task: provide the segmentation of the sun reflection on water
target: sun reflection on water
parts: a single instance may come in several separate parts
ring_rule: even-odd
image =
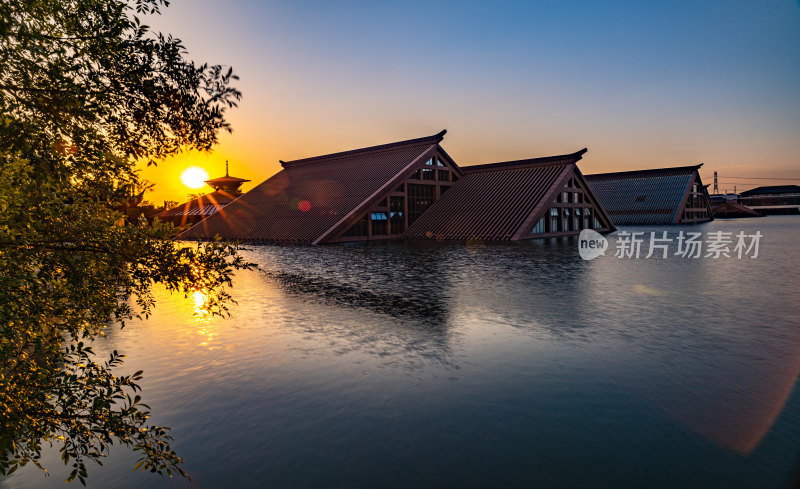
[[[200,345],[203,346],[207,346],[212,342],[214,334],[211,324],[211,318],[212,316],[207,306],[208,300],[208,295],[200,290],[196,290],[192,295],[195,323],[197,323],[200,327],[197,332],[202,338]]]

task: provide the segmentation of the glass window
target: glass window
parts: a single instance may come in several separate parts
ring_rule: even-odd
[[[545,217],[542,217],[536,224],[531,232],[531,234],[543,234],[545,231]]]
[[[420,178],[420,173],[421,173],[420,169],[418,169],[408,178],[410,179],[419,180]]]
[[[433,204],[435,196],[435,186],[431,185],[408,184],[408,196],[408,221],[409,225],[415,221],[429,206]]]
[[[390,196],[390,211],[397,211],[401,212],[404,211],[405,201],[405,196]]]
[[[390,220],[391,234],[402,234],[405,230],[405,222],[404,215],[402,211],[394,211],[390,213]]]
[[[441,169],[437,171],[437,180],[445,182],[449,182],[450,178],[450,172],[447,170],[441,170]]]
[[[426,166],[433,166],[433,160],[432,158],[428,160],[425,163]]]
[[[431,181],[435,180],[435,170],[433,169],[424,168],[423,170],[422,168],[422,179]]]
[[[437,156],[436,162],[438,167],[445,167],[445,165]]]
[[[570,201],[570,193],[568,192],[563,192],[562,197],[562,202],[565,203],[569,203]]]
[[[563,214],[562,225],[561,231],[567,231],[571,230],[570,227],[570,212],[568,208],[564,208],[563,210]]]
[[[387,213],[383,212],[371,212],[372,228],[372,235],[386,235],[388,232],[388,218]]]
[[[594,228],[597,229],[601,228],[601,224],[597,217],[595,215],[594,222]]]

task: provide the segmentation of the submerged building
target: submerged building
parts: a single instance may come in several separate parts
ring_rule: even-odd
[[[583,149],[575,153],[564,155],[463,167],[463,179],[415,222],[405,234],[405,238],[459,240],[472,239],[495,240],[514,240],[575,234],[584,229],[592,229],[602,232],[613,231],[613,225],[581,174],[576,164],[587,150]]]
[[[712,220],[713,216],[707,189],[702,183],[698,170],[703,164],[690,166],[587,175],[584,177],[615,225],[653,225],[698,223]]]
[[[754,210],[739,203],[735,200],[724,200],[720,202],[714,202],[712,197],[712,210],[714,218],[735,218],[758,217],[762,217],[762,214]]]
[[[204,182],[215,190],[211,193],[203,195],[179,205],[165,210],[156,216],[162,221],[171,222],[177,226],[193,225],[216,213],[229,204],[243,195],[240,189],[242,185],[250,180],[229,176],[228,165],[226,160],[226,176],[208,180]]]
[[[224,239],[250,242],[312,244],[404,238],[510,240],[576,234],[586,227],[609,232],[613,225],[575,165],[586,150],[567,155],[461,168],[440,146],[446,130],[432,136],[287,162],[281,161],[282,170],[241,197],[183,233],[184,238],[207,238],[219,235]]]
[[[782,185],[780,186],[764,186],[745,191],[740,194],[739,202],[748,207],[763,214],[796,214],[800,213],[800,186],[796,185]]]

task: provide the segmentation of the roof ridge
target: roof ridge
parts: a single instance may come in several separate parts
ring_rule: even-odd
[[[219,177],[207,180],[204,181],[204,183],[208,182],[227,181],[234,181],[249,182],[250,180],[237,177],[227,176],[228,175],[220,177]]]
[[[467,166],[461,166],[462,170],[466,173],[497,170],[507,168],[520,168],[530,166],[544,166],[553,164],[557,164],[563,160],[574,159],[573,163],[581,159],[583,155],[589,150],[584,148],[574,153],[559,155],[533,158],[492,163]]]
[[[327,160],[334,160],[357,155],[368,154],[392,150],[408,146],[408,147],[419,146],[427,144],[435,144],[441,142],[447,131],[446,129],[434,135],[390,143],[323,155],[311,157],[288,161],[279,160],[283,168],[287,168],[304,164],[320,162]]]
[[[638,174],[656,172],[660,172],[680,170],[685,170],[689,171],[698,170],[704,163],[700,163],[695,165],[688,165],[672,167],[644,169],[616,172],[612,172],[589,174],[584,175],[585,178],[589,178],[609,176],[617,176]]]

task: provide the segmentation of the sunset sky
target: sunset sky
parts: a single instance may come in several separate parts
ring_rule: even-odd
[[[206,169],[212,178],[223,174],[226,158],[232,175],[253,180],[242,188],[248,190],[280,169],[277,162],[429,135],[448,129],[442,145],[461,166],[573,152],[587,146],[589,150],[579,165],[584,174],[702,163],[704,183],[712,183],[714,169],[719,172],[721,191],[773,184],[800,184],[800,6],[797,0],[757,1],[530,1],[508,2],[266,2],[254,0],[174,0],[162,16],[147,20],[153,28],[182,38],[193,60],[233,66],[244,95],[239,108],[227,113],[234,129],[211,154],[187,153],[145,170],[141,176],[157,184],[147,198],[152,201],[184,200],[191,191],[180,182],[179,173],[191,165]],[[782,177],[773,181],[753,177]]]

